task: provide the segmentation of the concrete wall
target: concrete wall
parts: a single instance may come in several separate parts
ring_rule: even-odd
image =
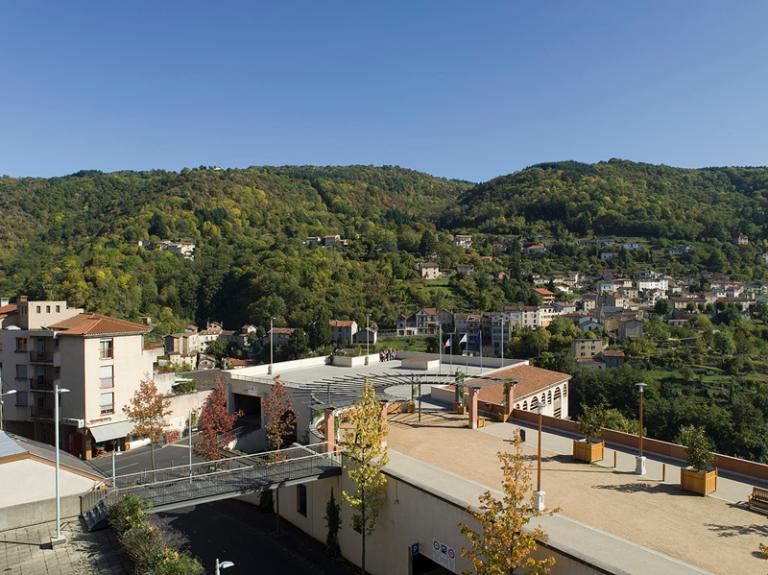
[[[0,507],[0,532],[12,529],[54,521],[56,517],[56,505],[55,498],[31,502],[5,507]],[[62,518],[73,518],[78,516],[81,512],[79,495],[68,495],[60,499],[61,511]]]
[[[21,459],[0,464],[0,508],[26,503],[41,501],[55,496],[55,466],[31,459]],[[63,496],[77,494],[87,491],[95,485],[96,481],[62,468],[60,476],[60,492]],[[0,509],[0,516],[4,514]]]
[[[443,361],[443,365],[447,365],[451,362],[457,366],[463,365],[478,366],[482,365],[485,368],[493,368],[508,367],[518,364],[529,364],[528,360],[521,360],[509,358],[504,358],[503,363],[501,358],[491,357],[483,357],[481,362],[480,356],[472,357],[445,353],[442,355]],[[430,358],[439,359],[441,354],[397,350],[397,359],[410,358]]]
[[[412,562],[410,546],[418,542],[421,553],[431,559],[433,540],[452,546],[456,554],[453,573],[473,572],[469,560],[460,556],[460,549],[468,543],[458,527],[460,523],[473,524],[462,503],[449,500],[395,477],[388,476],[387,499],[373,534],[367,538],[366,568],[371,575],[410,574]],[[353,489],[347,477],[339,476],[307,484],[307,516],[298,513],[298,486],[291,486],[280,489],[280,515],[319,541],[324,542],[327,534],[325,519],[326,505],[332,492],[341,509],[342,527],[339,533],[339,542],[343,556],[356,565],[361,565],[361,535],[351,527],[351,509],[341,500],[340,489]],[[550,573],[554,575],[591,575],[602,571],[553,548],[541,546],[537,553],[539,557],[554,556],[557,562]]]
[[[167,419],[170,428],[181,431],[186,429],[188,425],[188,420],[190,411],[195,411],[199,412],[207,398],[213,390],[204,390],[185,394],[169,396],[171,414]]]

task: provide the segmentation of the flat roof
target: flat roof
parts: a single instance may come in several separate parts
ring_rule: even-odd
[[[752,489],[752,485],[720,476],[715,496],[706,497],[685,493],[679,486],[680,467],[667,460],[666,479],[662,481],[662,462],[649,458],[647,475],[634,475],[635,454],[618,451],[617,468],[613,468],[613,450],[606,446],[606,457],[601,463],[591,465],[574,461],[571,456],[571,438],[545,432],[542,436],[542,484],[548,509],[560,508],[557,514],[539,519],[554,546],[586,557],[611,573],[732,573],[765,575],[765,563],[756,553],[765,538],[763,517],[738,505],[747,498]],[[416,463],[392,458],[395,473],[465,499],[468,486],[473,483],[492,490],[500,490],[502,477],[496,453],[511,450],[510,441],[520,427],[512,423],[489,422],[485,428],[474,430],[467,428],[467,417],[446,412],[422,414],[421,424],[416,424],[416,414],[398,414],[390,416],[388,446]],[[535,486],[536,429],[527,428],[522,451],[531,464],[531,475]],[[423,464],[440,469],[443,473],[428,472]]]

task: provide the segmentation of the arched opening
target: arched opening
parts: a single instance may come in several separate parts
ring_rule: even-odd
[[[555,391],[554,396],[554,416],[559,418],[562,417],[562,398],[559,386]]]

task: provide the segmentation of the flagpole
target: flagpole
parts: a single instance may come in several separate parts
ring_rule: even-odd
[[[504,317],[502,314],[501,319],[501,366],[503,369],[504,365],[504,342],[505,344],[504,335]]]
[[[450,360],[449,358],[450,364],[450,372],[453,373],[453,366],[452,362],[453,350],[453,335],[455,334],[451,334],[450,336],[449,334],[450,348]]]
[[[442,351],[443,347],[442,334],[442,325],[440,321],[439,322],[439,317],[438,315],[439,333],[439,374],[443,373],[442,372]]]
[[[482,328],[481,326],[479,334],[480,354],[480,371],[482,375],[483,369],[483,355],[482,334]]]

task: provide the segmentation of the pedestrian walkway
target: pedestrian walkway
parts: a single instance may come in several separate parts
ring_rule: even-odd
[[[671,485],[680,485],[680,473],[683,463],[669,458],[662,459],[646,453],[646,470],[645,479]],[[523,426],[512,423],[505,424],[491,423],[480,431],[502,439],[511,440],[523,428],[525,436],[525,447],[536,450],[538,441],[538,430],[527,425]],[[752,492],[753,484],[720,476],[717,483],[717,491],[712,496],[734,504],[746,501]],[[594,464],[601,467],[609,468],[619,472],[631,473],[635,471],[636,454],[627,452],[625,447],[616,449],[606,446],[603,460]],[[547,452],[570,456],[573,452],[573,438],[550,432],[544,429],[542,435],[542,449]]]
[[[132,563],[123,554],[112,531],[104,530],[91,533],[84,532],[78,519],[62,523],[62,532],[67,536],[67,542],[52,549],[49,542],[52,535],[55,531],[55,523],[51,522],[3,532],[0,533],[0,572],[4,575],[129,575],[133,573]]]

